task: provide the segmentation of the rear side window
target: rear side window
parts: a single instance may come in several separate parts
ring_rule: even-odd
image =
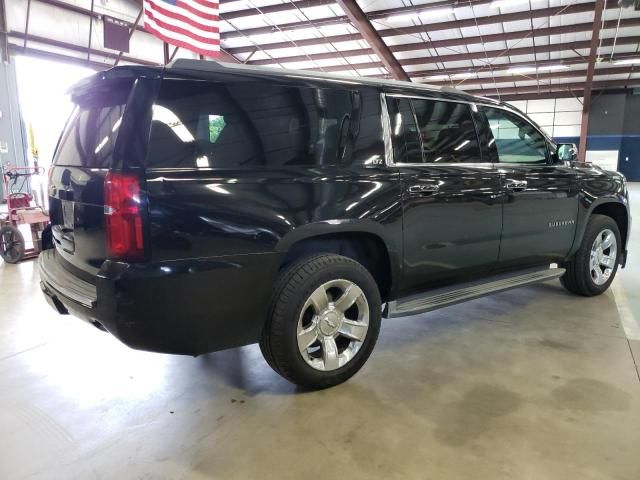
[[[81,95],[74,97],[76,107],[70,118],[60,139],[54,159],[54,165],[96,168],[109,168],[113,162],[113,154],[120,126],[129,94],[131,90],[131,81],[108,82],[92,87]]]
[[[421,142],[412,107],[409,99],[388,97],[387,102],[390,117],[392,141],[394,153],[394,163],[422,163]]]
[[[479,145],[474,124],[468,104],[443,101],[414,99],[412,102],[415,112],[422,143],[423,163],[459,163],[480,162],[481,158]]]
[[[381,129],[379,102],[372,103],[368,95],[346,90],[283,86],[260,82],[217,83],[204,81],[176,80],[164,80],[153,110],[152,127],[147,158],[147,168],[208,168],[244,168],[334,165],[363,161],[383,144]]]
[[[388,97],[387,101],[390,117],[395,163],[444,163],[481,162],[481,155],[477,136],[469,105],[460,103],[432,100],[398,98]]]

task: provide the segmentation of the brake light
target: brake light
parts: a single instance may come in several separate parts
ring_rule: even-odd
[[[144,250],[142,220],[140,204],[140,187],[137,175],[110,172],[106,175],[104,183],[105,217],[108,256],[124,260],[132,260],[141,259],[144,255]]]

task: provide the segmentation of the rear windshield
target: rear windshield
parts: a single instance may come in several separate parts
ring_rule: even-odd
[[[54,159],[54,164],[59,165],[98,168],[109,168],[113,161],[113,154],[119,129],[126,104],[131,88],[131,82],[114,81],[92,88],[82,95],[74,98],[76,105],[59,142]]]
[[[208,168],[245,168],[297,166],[341,165],[364,162],[374,154],[381,151],[383,143],[379,96],[375,90],[352,91],[343,89],[285,86],[253,81],[220,83],[185,80],[164,80],[153,110],[153,119],[146,166],[150,168]]]

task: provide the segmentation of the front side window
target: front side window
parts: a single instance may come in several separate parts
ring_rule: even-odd
[[[501,163],[522,164],[547,164],[548,155],[546,141],[543,135],[532,125],[518,115],[504,110],[488,107],[480,107],[481,114],[485,116],[491,132],[488,141],[489,152],[493,159]]]
[[[468,104],[433,100],[422,100],[414,99],[412,101],[422,142],[423,162],[428,163],[460,163],[481,162],[481,157],[475,127]]]

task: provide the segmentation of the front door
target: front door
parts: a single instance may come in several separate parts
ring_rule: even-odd
[[[577,189],[574,170],[562,162],[554,162],[550,154],[546,138],[521,115],[504,109],[480,106],[479,116],[487,123],[489,132],[488,137],[489,154],[497,164],[503,186],[504,206],[504,220],[500,252],[500,263],[505,264],[513,263],[525,265],[543,263],[564,257],[570,250],[574,239],[578,209]]]
[[[410,98],[387,96],[390,117],[395,166],[399,169],[403,190],[404,247],[403,286],[405,290],[427,288],[435,284],[471,279],[487,273],[498,257],[502,215],[502,206],[500,202],[500,177],[492,164],[483,162],[470,104],[436,99]]]

